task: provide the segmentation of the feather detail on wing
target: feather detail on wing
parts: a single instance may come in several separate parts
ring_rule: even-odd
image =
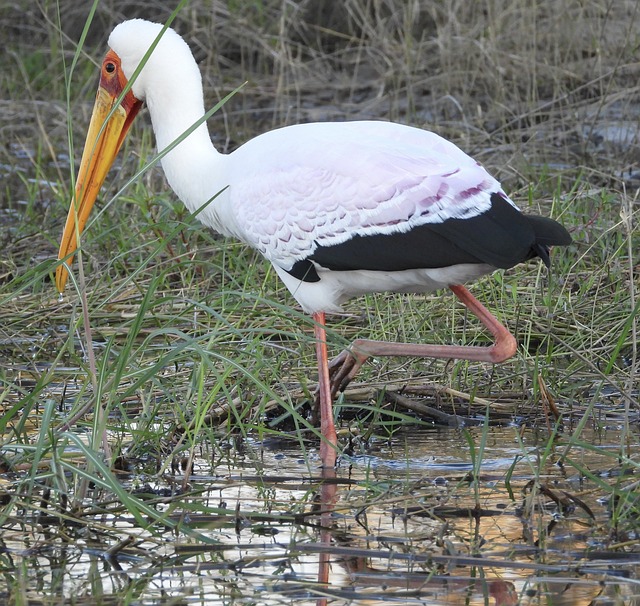
[[[421,225],[442,223],[450,219],[466,219],[483,213],[491,207],[491,193],[501,192],[499,183],[478,164],[453,144],[430,132],[383,122],[359,122],[296,126],[295,139],[288,137],[288,129],[275,130],[255,139],[234,153],[247,156],[240,164],[248,168],[252,177],[234,176],[230,189],[231,207],[244,231],[239,236],[259,250],[267,258],[286,270],[313,254],[316,249],[336,246],[357,237],[406,233]],[[271,163],[271,158],[278,158],[277,167]]]

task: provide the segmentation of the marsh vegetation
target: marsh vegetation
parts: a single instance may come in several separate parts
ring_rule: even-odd
[[[158,0],[80,3],[18,1],[0,6],[2,45],[0,241],[0,388],[2,443],[0,478],[0,597],[9,604],[312,603],[322,598],[342,604],[638,604],[638,439],[639,405],[637,336],[639,143],[640,7],[634,0],[493,1],[305,0],[192,0],[177,7]],[[164,22],[176,9],[175,27],[191,45],[203,73],[208,108],[244,82],[245,86],[208,121],[215,144],[226,152],[268,128],[314,120],[389,119],[427,128],[452,140],[489,169],[524,210],[554,217],[570,230],[575,244],[554,252],[551,271],[533,263],[482,279],[471,290],[517,335],[517,357],[497,367],[465,362],[382,360],[369,363],[335,406],[344,454],[336,474],[334,500],[319,500],[318,433],[309,413],[316,377],[311,324],[257,252],[204,230],[168,189],[158,166],[131,180],[155,155],[149,123],[139,118],[101,195],[101,211],[87,230],[72,287],[61,302],[52,283],[56,254],[108,33],[116,22],[138,16]],[[376,296],[352,301],[346,315],[334,318],[329,346],[337,354],[355,337],[482,344],[487,337],[449,294]],[[324,553],[332,563],[329,585],[316,583],[317,565]]]

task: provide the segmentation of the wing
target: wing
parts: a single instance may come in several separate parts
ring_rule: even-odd
[[[272,262],[289,271],[298,263],[322,251],[337,250],[340,245],[393,235],[416,233],[421,226],[438,226],[450,220],[462,220],[480,215],[491,208],[491,195],[497,192],[517,212],[515,206],[502,192],[499,183],[476,162],[451,143],[430,132],[387,122],[310,123],[273,131],[254,139],[233,154],[241,156],[233,165],[243,167],[244,173],[231,175],[230,202],[237,224],[242,226],[242,238],[256,248]],[[413,247],[417,244],[408,240],[405,245]]]

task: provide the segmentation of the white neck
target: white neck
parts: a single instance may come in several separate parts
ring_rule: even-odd
[[[160,161],[171,188],[191,212],[195,212],[228,185],[226,181],[225,156],[217,151],[211,141],[207,125],[203,121],[189,136],[185,138]],[[147,97],[147,101],[156,138],[159,153],[177,140],[205,114],[202,97],[197,95],[183,95],[178,93],[170,98],[159,96],[157,100]]]
[[[214,148],[205,123],[200,124],[188,137],[183,134],[205,115],[201,72],[188,46],[172,29],[167,29],[131,86],[133,94],[148,105],[159,153],[179,140],[181,141],[160,160],[167,179],[172,189],[191,212],[198,211],[229,185],[229,157],[221,154]],[[124,75],[130,79],[161,31],[162,25],[134,18],[115,27],[108,41],[112,49],[120,58]],[[228,198],[228,194],[221,194],[198,215],[201,221],[219,231],[223,223],[219,218],[220,209]]]

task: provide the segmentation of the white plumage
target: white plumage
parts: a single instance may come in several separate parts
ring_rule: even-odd
[[[450,142],[431,132],[390,122],[362,121],[342,123],[312,123],[277,129],[255,137],[227,156],[216,152],[205,123],[162,159],[162,166],[171,187],[193,213],[211,200],[198,216],[203,223],[221,233],[238,238],[260,251],[272,264],[305,312],[338,311],[344,300],[364,293],[389,290],[424,292],[473,279],[496,268],[486,264],[466,264],[452,268],[405,270],[401,273],[352,270],[333,276],[316,263],[320,283],[306,283],[287,274],[294,264],[312,254],[319,245],[330,246],[342,243],[356,235],[404,233],[424,223],[439,223],[450,218],[470,218],[489,209],[491,193],[503,191],[498,183],[483,167]],[[175,32],[169,28],[132,86],[134,95],[148,104],[159,152],[172,143],[204,114],[201,77],[189,48]],[[109,39],[109,45],[121,59],[123,73],[130,79],[145,53],[161,31],[162,25],[133,19],[116,26]]]

